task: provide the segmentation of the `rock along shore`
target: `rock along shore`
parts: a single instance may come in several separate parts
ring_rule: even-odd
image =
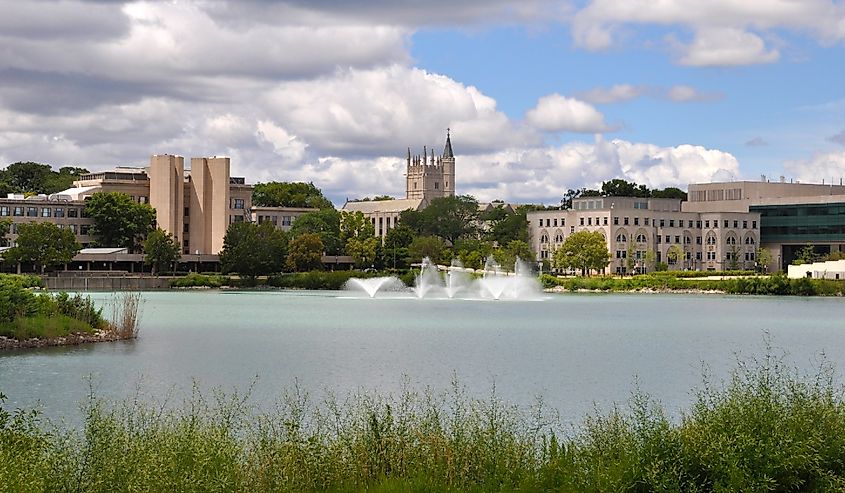
[[[59,346],[70,346],[91,343],[117,341],[127,339],[114,331],[102,330],[91,334],[83,333],[71,334],[67,336],[51,338],[35,338],[20,340],[3,336],[0,336],[0,351],[6,350],[26,349]]]

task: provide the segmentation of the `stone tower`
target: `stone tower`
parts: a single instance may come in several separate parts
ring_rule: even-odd
[[[406,188],[406,198],[430,200],[436,198],[455,196],[455,160],[451,144],[450,133],[447,128],[447,138],[442,156],[435,156],[433,147],[429,157],[427,146],[422,155],[412,156],[409,147],[407,157]]]

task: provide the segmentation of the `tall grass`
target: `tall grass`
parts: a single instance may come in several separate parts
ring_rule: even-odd
[[[139,332],[141,311],[143,299],[139,292],[129,291],[122,291],[114,294],[110,304],[111,306],[111,319],[110,330],[122,339],[132,339],[137,338]]]
[[[658,404],[635,392],[627,406],[588,416],[578,429],[561,429],[553,411],[540,404],[524,410],[502,401],[494,392],[484,399],[471,398],[457,383],[445,394],[406,388],[395,398],[362,393],[342,400],[331,396],[316,401],[296,386],[284,395],[273,412],[257,413],[247,395],[195,392],[181,407],[155,406],[129,401],[112,407],[94,398],[87,403],[84,430],[60,428],[43,431],[34,414],[20,413],[15,417],[0,411],[0,490],[13,491],[522,491],[842,491],[845,486],[845,408],[842,390],[827,365],[811,375],[798,374],[770,351],[764,357],[741,364],[727,382],[716,385],[706,379],[689,409],[680,419],[670,420]]]

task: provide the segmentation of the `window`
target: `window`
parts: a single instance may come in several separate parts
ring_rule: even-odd
[[[640,224],[639,217],[635,217],[634,220],[634,225],[638,225]]]
[[[701,245],[702,243],[702,238],[701,236],[697,236],[696,239],[696,243],[697,245]]]
[[[629,219],[628,217],[624,217],[623,224],[625,225],[629,225]]]
[[[697,220],[696,223],[696,228],[700,229],[702,227],[702,223],[701,220]]]
[[[732,236],[729,236],[726,240],[726,244],[729,245],[736,245],[736,238]]]
[[[25,214],[29,217],[36,217],[38,216],[38,212],[37,207],[27,207],[27,214]]]
[[[729,226],[729,222],[726,218],[724,221],[723,219],[723,224],[724,228],[728,228]]]
[[[70,231],[75,235],[78,234],[78,225],[74,224],[70,224],[69,227]]]
[[[651,225],[650,224],[650,220],[647,216],[644,220],[644,224],[647,226]]]
[[[244,199],[241,199],[236,198],[232,199],[232,209],[244,209]]]
[[[64,208],[60,207],[56,207],[54,210],[54,217],[65,217]]]
[[[565,226],[565,218],[561,218],[560,223],[561,226]]]
[[[706,237],[706,244],[709,245],[715,245],[716,243],[716,236],[713,234],[711,234]]]
[[[662,236],[657,234],[656,239],[657,244],[663,243],[662,242]]]
[[[546,218],[546,227],[550,227],[551,221],[549,218]]]
[[[669,227],[675,227],[675,221],[672,219],[670,219],[669,222]]]
[[[643,234],[638,234],[636,238],[637,243],[646,243],[646,236]]]
[[[588,219],[588,225],[591,226],[592,226],[592,218],[590,217],[586,218]]]
[[[619,225],[619,219],[618,217],[614,217],[613,220],[613,224],[615,225]]]
[[[189,233],[189,223],[183,223],[183,233]]]
[[[680,236],[681,235],[675,235],[674,240],[675,243],[677,244],[681,243]]]
[[[707,254],[707,260],[710,261],[715,261],[716,259],[716,253],[713,251],[708,251]]]
[[[696,252],[696,259],[697,261],[701,261],[702,259],[702,253],[700,252]]]
[[[434,182],[434,189],[437,190],[439,189],[439,184],[438,182]]]
[[[41,210],[41,217],[51,217],[52,215],[52,209],[48,207],[43,207]]]
[[[554,220],[553,218],[553,224],[556,228],[558,225],[558,221],[556,217]]]
[[[749,228],[748,227],[748,222],[747,220],[743,220],[742,224],[742,228],[745,229]]]
[[[183,239],[183,247],[187,249],[189,248],[189,240],[185,239],[184,241]]]
[[[605,215],[605,217],[603,217],[603,225],[606,226],[608,225],[608,219]]]
[[[291,216],[282,216],[282,226],[291,226],[292,222],[291,220]]]
[[[738,228],[739,226],[739,222],[738,220],[734,220],[733,223],[733,228]]]
[[[580,219],[580,226],[584,226],[584,218],[582,217],[578,218]]]
[[[617,235],[616,240],[618,242],[626,242],[627,240],[626,235],[622,233],[621,233]]]
[[[692,220],[688,220],[688,227],[691,228],[693,227],[693,222]]]
[[[660,219],[660,220],[659,224],[661,228],[665,226],[665,219]]]
[[[753,221],[752,222],[752,229],[756,229],[757,227],[757,221],[755,220]]]
[[[80,225],[80,235],[88,235],[89,233],[90,225],[82,224],[84,225]]]
[[[76,208],[68,208],[67,213],[67,217],[72,218],[76,218],[79,216],[78,209]]]
[[[755,240],[753,236],[746,236],[745,240],[745,244],[748,245],[753,245],[755,244]]]
[[[143,204],[148,203],[148,197],[146,196],[139,196],[138,199],[138,203]]]
[[[9,207],[7,206],[0,206],[0,216],[9,216]]]
[[[666,235],[665,238],[665,243],[667,244],[671,243],[671,237],[670,235]]]
[[[575,231],[575,226],[570,226],[570,233],[574,233]]]
[[[189,207],[184,207],[183,212],[183,216],[188,217],[189,215]]]
[[[23,216],[24,214],[24,208],[21,206],[15,206],[13,210],[13,215],[16,216]]]
[[[684,244],[691,244],[692,242],[692,238],[689,236],[684,236]]]
[[[710,222],[709,220],[705,220],[705,228],[710,228]]]

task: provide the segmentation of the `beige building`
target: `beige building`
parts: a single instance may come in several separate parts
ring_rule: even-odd
[[[447,136],[442,156],[436,156],[432,148],[431,155],[425,147],[423,155],[412,156],[409,148],[406,161],[406,198],[376,201],[347,201],[341,211],[352,212],[360,212],[371,221],[376,235],[383,240],[389,230],[394,228],[398,224],[401,212],[408,210],[421,210],[428,206],[431,200],[436,198],[451,197],[455,196],[455,159],[451,143],[450,134],[447,129]]]
[[[256,206],[252,206],[251,211],[251,220],[257,223],[270,222],[276,227],[285,231],[289,231],[297,218],[304,214],[317,211],[320,209],[312,208],[278,207]]]
[[[680,199],[617,197],[590,197],[574,199],[572,209],[537,211],[528,214],[530,242],[538,260],[552,260],[555,252],[571,234],[580,231],[598,231],[604,238],[612,257],[604,273],[617,273],[644,272],[652,269],[651,262],[664,262],[673,270],[720,270],[753,268],[756,261],[756,249],[759,244],[759,213],[714,212],[702,213],[682,211]]]
[[[156,211],[157,225],[174,236],[182,247],[183,254],[204,255],[217,255],[222,248],[224,237],[229,224],[250,219],[252,186],[245,184],[244,178],[230,177],[230,159],[225,157],[191,158],[191,170],[184,169],[184,157],[164,154],[151,156],[149,168],[122,167],[81,176],[71,189],[48,196],[44,195],[25,198],[16,194],[0,200],[0,218],[9,217],[13,223],[8,239],[13,245],[16,239],[17,225],[24,222],[48,221],[73,230],[82,246],[88,246],[93,240],[88,233],[92,221],[83,215],[85,200],[96,192],[123,192],[139,203],[149,203]]]

